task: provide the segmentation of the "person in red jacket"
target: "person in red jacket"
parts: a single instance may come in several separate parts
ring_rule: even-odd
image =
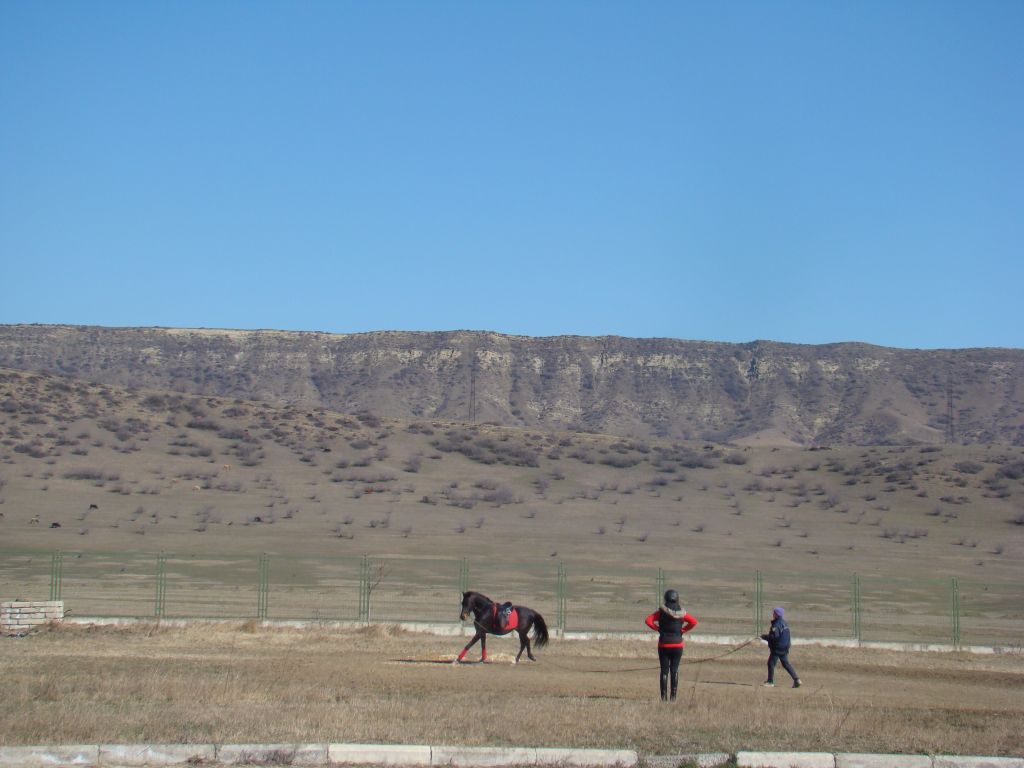
[[[672,589],[665,591],[663,603],[658,610],[648,616],[645,622],[650,629],[659,632],[658,651],[660,666],[660,692],[662,701],[675,700],[677,696],[678,682],[678,671],[684,647],[683,635],[694,629],[698,624],[696,619],[680,607],[678,591]],[[672,687],[669,694],[669,681]]]

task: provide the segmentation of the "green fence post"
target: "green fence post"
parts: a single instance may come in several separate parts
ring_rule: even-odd
[[[468,591],[469,579],[469,568],[467,558],[463,558],[460,562],[459,581],[459,590],[462,594]]]
[[[753,633],[755,637],[760,635],[763,621],[763,581],[761,571],[757,570],[755,574],[754,601],[753,611],[754,629]]]
[[[953,645],[959,650],[961,643],[960,616],[960,601],[958,579],[954,576],[951,580],[952,635]]]
[[[369,623],[369,599],[370,595],[369,580],[369,562],[368,557],[364,555],[361,562],[360,569],[360,583],[359,588],[360,594],[359,621],[363,623]]]
[[[566,570],[564,564],[560,562],[558,566],[556,592],[556,626],[563,634],[566,627]]]
[[[157,619],[163,618],[165,612],[166,560],[166,555],[163,551],[157,554],[156,589],[154,614]]]
[[[659,568],[657,574],[655,587],[656,591],[654,603],[660,606],[665,590],[665,578],[663,569]]]
[[[852,601],[853,623],[853,631],[854,637],[859,645],[862,640],[861,609],[861,588],[859,575],[854,572],[852,583]]]
[[[59,549],[53,553],[51,561],[50,601],[56,601],[61,599],[62,583],[62,568],[63,554]]]
[[[259,558],[259,571],[258,604],[257,611],[259,620],[264,621],[268,618],[269,578],[269,555],[266,553],[262,553]]]

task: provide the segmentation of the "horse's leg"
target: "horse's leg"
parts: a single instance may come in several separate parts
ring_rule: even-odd
[[[530,649],[530,643],[528,635],[529,626],[525,630],[521,629],[518,631],[521,644],[519,651],[513,663],[518,664],[524,650],[526,650],[529,658],[532,660],[536,660],[533,655]]]
[[[481,639],[481,662],[486,661],[487,657],[486,644],[486,633],[485,631]]]
[[[478,640],[482,640],[486,635],[483,631],[478,629],[475,635],[471,640],[464,648],[453,662],[454,663],[460,663],[464,658],[469,650]]]
[[[523,637],[525,642],[528,658],[532,661],[536,661],[536,657],[533,655],[530,640],[528,634],[525,632]]]

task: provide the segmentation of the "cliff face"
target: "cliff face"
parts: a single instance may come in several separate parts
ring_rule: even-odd
[[[855,343],[814,346],[760,342],[733,344],[611,337],[521,337],[479,332],[329,334],[280,332],[54,326],[0,326],[0,367],[57,373],[103,383],[280,402],[350,412],[367,410],[384,417],[489,421],[508,425],[594,431],[633,436],[744,441],[778,444],[858,444],[900,442],[942,443],[946,432],[947,390],[951,382],[956,441],[1024,444],[1024,350],[988,349],[927,351],[884,348]]]

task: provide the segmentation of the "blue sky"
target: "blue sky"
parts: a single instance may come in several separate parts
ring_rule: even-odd
[[[1013,0],[978,2],[468,2],[37,2],[1,0],[0,25],[0,323],[267,328],[337,332],[474,329],[537,336],[568,334],[809,343],[860,341],[899,347],[1024,346],[1024,47],[1024,3]]]

